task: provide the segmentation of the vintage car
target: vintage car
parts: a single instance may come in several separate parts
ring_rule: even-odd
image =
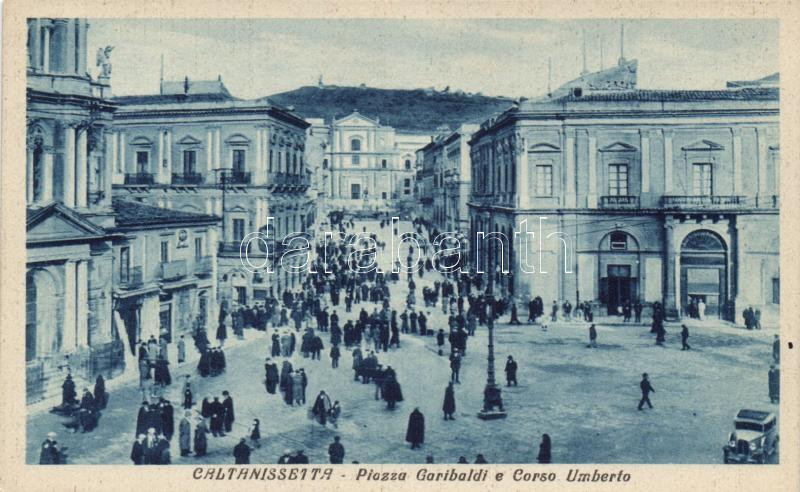
[[[776,416],[773,412],[743,409],[739,411],[734,421],[735,430],[729,434],[728,442],[723,448],[723,455],[724,463],[757,463],[762,464],[778,450],[778,428]]]

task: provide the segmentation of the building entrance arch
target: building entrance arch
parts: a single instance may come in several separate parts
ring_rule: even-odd
[[[688,234],[681,243],[680,258],[680,290],[682,314],[697,318],[703,318],[707,316],[719,317],[721,313],[729,291],[727,271],[727,261],[728,249],[723,238],[713,231],[707,230],[697,230]]]

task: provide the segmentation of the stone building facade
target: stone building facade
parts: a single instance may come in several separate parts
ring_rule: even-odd
[[[308,231],[314,219],[314,199],[309,194],[310,172],[305,162],[306,131],[309,124],[289,111],[263,100],[243,100],[232,97],[220,79],[209,81],[163,82],[159,94],[120,97],[115,100],[121,106],[115,115],[111,154],[115,196],[161,207],[222,217],[218,247],[218,295],[220,300],[236,304],[250,304],[299,286],[303,276],[279,267],[280,258],[287,248],[280,243],[288,233]],[[249,245],[248,256],[252,267],[244,268],[240,253],[241,242],[249,234],[258,232],[268,236],[275,263],[274,273],[267,273],[265,268],[253,268],[263,265],[267,254],[264,242],[252,241]],[[306,261],[303,255],[284,259],[289,264]]]
[[[116,221],[114,230],[119,236],[114,240],[113,291],[115,323],[124,342],[129,366],[136,369],[136,341],[162,337],[171,345],[183,334],[189,346],[194,327],[203,327],[212,335],[217,327],[217,269],[216,252],[219,217],[151,206],[136,202],[113,199]]]
[[[86,19],[28,19],[26,203],[26,337],[27,401],[31,403],[58,393],[68,367],[78,382],[92,381],[99,372],[110,378],[124,370],[122,343],[112,328],[112,247],[114,219],[111,198],[111,171],[108,153],[111,141],[110,128],[115,105],[110,99],[109,74],[104,70],[100,78],[93,80],[86,72],[86,40],[88,25]]]
[[[415,205],[414,186],[416,161],[415,152],[430,139],[426,136],[398,133],[391,127],[382,125],[377,121],[356,112],[332,122],[330,129],[330,143],[327,157],[330,173],[329,205],[331,210],[370,212],[399,212],[410,209]]]
[[[440,231],[460,231],[466,233],[469,229],[469,213],[467,205],[471,190],[471,170],[469,141],[473,133],[479,129],[479,125],[463,124],[456,131],[446,132],[436,137],[422,149],[423,171],[421,178],[425,185],[425,200],[432,205],[426,220]]]
[[[524,301],[539,294],[548,306],[553,300],[592,301],[611,313],[626,301],[662,302],[671,318],[684,315],[690,302],[703,300],[707,314],[741,322],[744,307],[760,308],[766,320],[777,318],[779,298],[779,90],[771,87],[665,91],[635,89],[636,62],[620,60],[618,68],[583,76],[548,97],[524,102],[483,124],[471,139],[472,195],[469,203],[472,241],[478,232],[503,232],[511,241],[502,248],[503,266],[498,240],[486,240],[471,247],[471,267],[493,272],[495,287]]]

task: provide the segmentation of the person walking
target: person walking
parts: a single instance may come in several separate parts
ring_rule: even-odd
[[[647,403],[648,407],[652,409],[653,407],[649,399],[650,392],[655,392],[655,391],[650,382],[647,373],[642,373],[642,379],[640,385],[642,396],[638,405],[638,410],[642,410],[644,404]]]
[[[194,453],[195,457],[200,457],[205,456],[207,449],[207,434],[209,431],[204,419],[201,418],[197,424],[195,428],[194,437]]]
[[[589,328],[589,345],[586,347],[593,348],[597,348],[597,343],[596,341],[597,337],[597,333],[596,329],[595,324],[591,324]]]
[[[331,464],[342,464],[345,454],[345,450],[343,446],[340,441],[340,436],[334,436],[334,442],[329,445],[328,452],[329,456],[329,460]]]
[[[425,424],[423,415],[418,408],[415,408],[410,415],[406,435],[406,441],[411,444],[411,449],[418,449],[424,442]]]
[[[231,397],[228,391],[223,391],[223,396],[224,398],[222,404],[224,411],[223,421],[224,425],[225,432],[231,432],[233,423],[235,419],[233,399]]]
[[[549,434],[543,434],[541,442],[539,448],[539,452],[537,458],[538,463],[543,464],[547,464],[551,463],[551,442]]]
[[[454,390],[453,383],[451,380],[445,390],[443,406],[444,420],[454,420],[453,414],[456,409],[456,404],[454,394]]]
[[[510,354],[505,365],[505,370],[507,382],[507,387],[512,385],[517,386],[518,384],[516,375],[518,367],[517,363]]]
[[[454,349],[453,353],[450,358],[451,376],[451,382],[460,383],[459,377],[459,373],[461,364],[461,357],[458,349]]]
[[[252,444],[254,448],[260,448],[261,446],[260,441],[261,437],[260,428],[260,420],[255,418],[252,426],[250,430],[250,439]]]
[[[681,340],[682,346],[681,350],[687,350],[691,349],[690,345],[688,343],[689,331],[687,325],[683,324],[682,323]]]
[[[444,331],[443,329],[439,329],[436,336],[438,351],[438,355],[441,356],[443,355],[443,348],[445,341],[445,336]]]
[[[341,355],[340,350],[338,345],[332,345],[330,352],[331,363],[331,367],[334,369],[338,368],[339,364],[339,359]]]

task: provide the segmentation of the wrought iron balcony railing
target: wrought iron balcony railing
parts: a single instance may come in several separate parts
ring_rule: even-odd
[[[601,208],[639,208],[640,204],[639,196],[633,196],[627,195],[623,196],[617,195],[610,195],[608,196],[601,196],[600,204]]]
[[[124,185],[154,185],[154,175],[150,173],[126,173],[124,179]]]
[[[187,267],[186,260],[175,260],[161,264],[161,280],[174,280],[182,278],[187,275]]]
[[[198,173],[172,173],[172,185],[197,185],[203,183],[203,175]]]
[[[746,205],[745,197],[740,196],[710,195],[666,195],[661,197],[661,204],[663,208],[687,208],[691,209],[700,208],[706,208],[710,209],[721,208],[737,208]]]

